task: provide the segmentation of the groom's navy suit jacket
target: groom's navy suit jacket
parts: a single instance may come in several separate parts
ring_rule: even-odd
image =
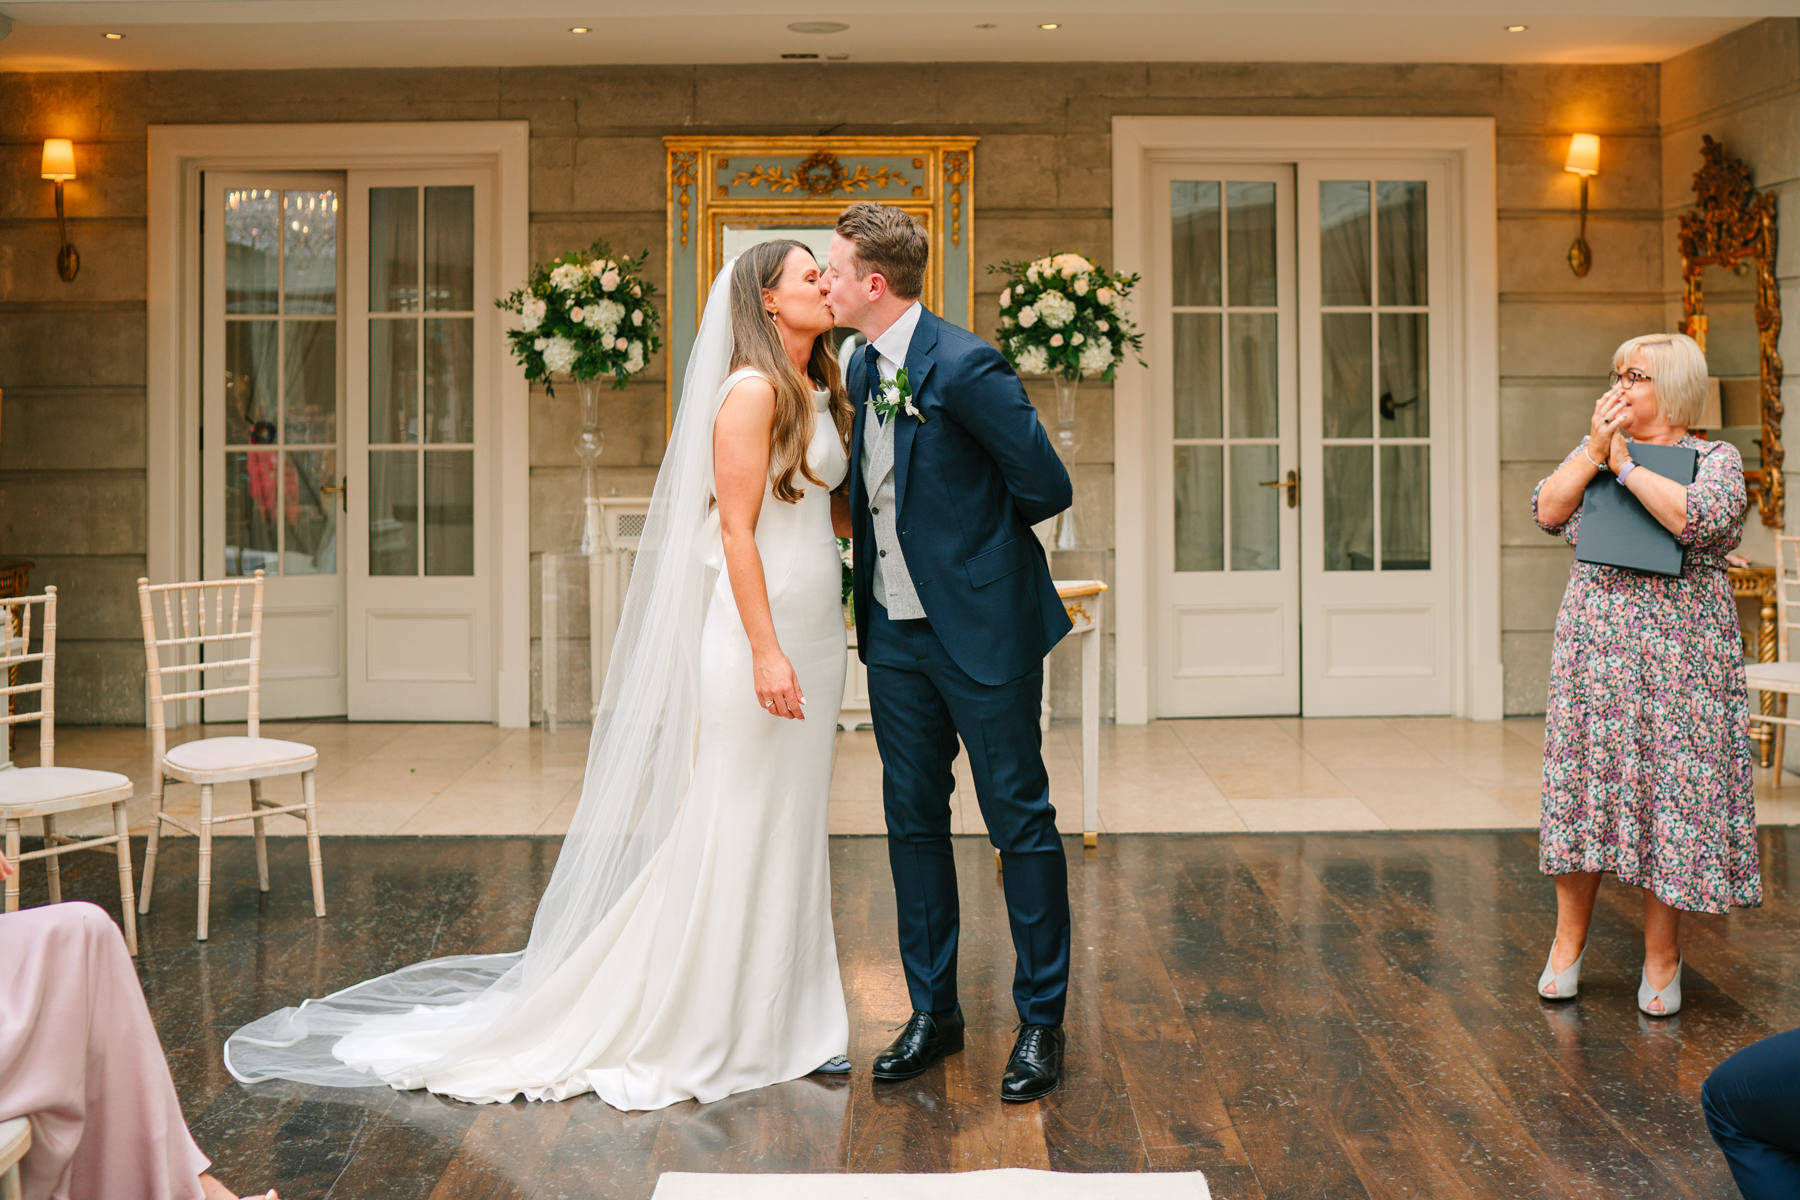
[[[1044,553],[1030,526],[1069,508],[1073,498],[1069,475],[1057,456],[1018,377],[997,350],[979,337],[923,310],[904,363],[920,419],[898,410],[886,419],[895,425],[896,528],[905,562],[934,631],[955,664],[980,684],[999,685],[1019,678],[1041,665],[1044,656],[1072,627],[1057,596]],[[847,384],[855,409],[849,478],[854,541],[854,599],[860,655],[866,662],[875,543],[862,465],[865,422],[875,419],[867,404],[867,344],[853,356]]]

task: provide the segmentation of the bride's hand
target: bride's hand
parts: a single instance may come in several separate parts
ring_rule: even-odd
[[[754,669],[755,689],[759,704],[773,716],[795,719],[804,719],[804,697],[801,693],[796,675],[787,657],[778,651],[770,655],[757,657]]]

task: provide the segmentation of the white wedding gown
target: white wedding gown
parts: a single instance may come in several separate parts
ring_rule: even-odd
[[[806,720],[779,719],[762,709],[753,689],[752,654],[726,574],[721,570],[705,615],[701,644],[698,733],[689,793],[667,840],[571,956],[528,994],[496,1007],[493,1026],[436,1073],[410,1078],[404,1064],[430,1061],[439,1036],[470,1027],[470,1005],[375,1018],[335,1043],[336,1057],[402,1088],[421,1088],[470,1102],[558,1100],[590,1091],[620,1110],[654,1109],[692,1098],[704,1102],[809,1074],[847,1048],[848,1024],[831,918],[827,804],[846,658],[838,553],[827,494],[846,476],[847,456],[819,391],[819,412],[806,460],[825,488],[806,482],[798,503],[783,503],[766,490],[755,533],[779,643],[796,671],[806,703]],[[752,372],[740,369],[725,380],[721,394]]]

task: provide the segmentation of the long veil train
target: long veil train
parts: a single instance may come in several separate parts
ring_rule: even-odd
[[[711,426],[730,369],[729,262],[714,281],[682,384],[681,401],[652,497],[592,733],[580,802],[522,952],[458,956],[423,961],[258,1019],[235,1032],[224,1046],[227,1069],[246,1084],[277,1078],[324,1086],[423,1086],[421,1081],[495,1054],[491,1042],[615,906],[671,835],[688,796],[698,719],[700,635],[716,569],[716,523],[707,519],[712,485]]]

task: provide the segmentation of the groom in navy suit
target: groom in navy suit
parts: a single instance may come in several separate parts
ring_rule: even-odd
[[[930,246],[920,222],[898,208],[868,202],[851,205],[838,219],[821,283],[838,323],[869,339],[853,358],[846,383],[855,406],[849,477],[858,651],[867,668],[897,906],[900,950],[914,1013],[898,1038],[874,1062],[877,1080],[909,1079],[963,1045],[964,1027],[956,989],[959,901],[951,844],[952,765],[960,740],[968,749],[980,810],[1002,861],[1005,896],[1017,960],[1012,994],[1022,1023],[999,1090],[1006,1101],[1033,1101],[1055,1090],[1062,1072],[1070,932],[1066,861],[1049,799],[1039,723],[1044,656],[1072,628],[1031,526],[1070,507],[1071,483],[1014,371],[992,346],[920,305]]]

